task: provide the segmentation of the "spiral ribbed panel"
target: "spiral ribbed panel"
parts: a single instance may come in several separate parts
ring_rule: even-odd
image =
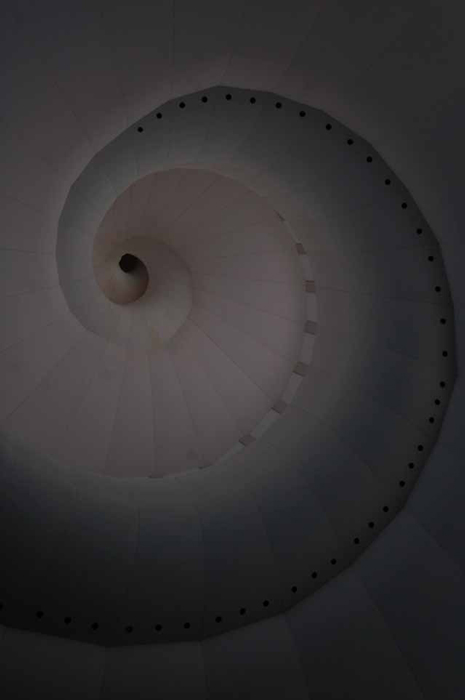
[[[1,9],[2,155],[0,253],[0,412],[1,462],[0,689],[3,698],[142,698],[460,698],[463,692],[463,396],[460,374],[463,354],[462,123],[463,10],[454,3],[288,3],[284,4],[190,2],[23,4]],[[135,245],[155,283],[164,245],[170,249],[160,271],[187,269],[173,276],[191,296],[165,295],[157,317],[151,288],[136,302],[118,307],[105,296],[96,273],[112,245]],[[171,337],[166,308],[180,323]]]

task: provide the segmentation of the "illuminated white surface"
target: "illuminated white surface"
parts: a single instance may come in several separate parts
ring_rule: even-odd
[[[120,352],[87,335],[70,315],[56,284],[54,250],[57,222],[69,188],[92,156],[126,128],[166,100],[217,84],[269,90],[324,110],[373,144],[411,193],[439,240],[454,301],[459,370],[463,353],[462,128],[462,9],[457,3],[359,6],[297,2],[275,7],[209,3],[73,9],[49,3],[4,12],[2,52],[7,66],[2,76],[2,93],[10,95],[3,114],[2,247],[36,254],[37,266],[18,261],[2,300],[1,415],[54,365],[54,380],[16,427],[46,439],[43,422],[31,429],[47,397],[51,420],[67,422],[64,395],[78,398],[87,378],[88,359],[99,354],[106,387],[95,391],[95,417],[111,430],[112,413],[121,405],[117,425],[126,426],[132,387],[124,384],[125,403],[119,404]],[[34,607],[64,611],[72,599],[74,615],[81,620],[118,609],[123,627],[122,592],[132,578],[142,620],[164,608],[179,610],[180,637],[186,608],[200,611],[204,588],[213,632],[217,605],[228,629],[237,610],[236,589],[247,607],[259,610],[263,597],[285,596],[293,583],[307,591],[299,546],[304,539],[313,561],[331,554],[339,538],[359,528],[348,505],[336,497],[335,484],[364,504],[359,517],[365,529],[378,487],[415,431],[432,431],[427,422],[443,371],[441,337],[430,327],[430,311],[445,309],[422,279],[428,255],[437,253],[415,238],[411,251],[403,250],[402,211],[384,205],[388,196],[399,202],[404,191],[383,189],[384,172],[366,163],[365,147],[357,137],[352,152],[341,147],[340,158],[359,156],[367,187],[373,185],[373,207],[349,209],[354,194],[349,181],[335,189],[351,247],[337,225],[327,226],[315,207],[313,226],[289,195],[286,217],[308,247],[317,283],[319,322],[327,332],[317,338],[311,370],[295,399],[296,405],[258,443],[241,451],[230,494],[240,474],[240,458],[256,453],[255,491],[220,501],[220,488],[201,471],[201,516],[190,510],[193,471],[184,485],[163,478],[140,490],[135,479],[130,494],[112,480],[69,475],[61,461],[62,478],[42,460],[17,448],[15,465],[1,472],[8,495],[8,538],[2,546],[6,562],[3,583]],[[154,697],[234,697],[236,676],[240,696],[303,697],[458,698],[464,686],[460,650],[463,628],[463,389],[459,378],[439,438],[415,490],[404,510],[354,565],[286,613],[204,641],[108,650],[5,628],[2,635],[3,679],[12,697],[42,690],[49,697]],[[324,430],[338,429],[331,454],[315,441],[310,460],[315,476],[311,489],[304,491],[306,471],[281,472],[291,454],[307,455],[310,437],[323,439],[322,411],[329,417]],[[222,154],[241,145],[243,154],[258,138],[225,102],[232,124]],[[172,557],[175,543],[186,567],[161,581],[148,554],[152,547]],[[199,132],[193,128],[180,142],[162,141],[158,160],[196,154]],[[95,227],[127,180],[115,162],[112,183],[95,180],[107,202],[103,212],[85,211]],[[380,428],[378,432],[354,431],[354,416]],[[243,565],[228,572],[228,553],[239,551]],[[104,452],[100,437],[90,444],[89,462],[98,463],[94,445]],[[392,214],[397,220],[380,236],[378,224]],[[137,381],[143,386],[148,368],[137,362]],[[35,292],[7,295],[25,281]],[[130,178],[146,174],[143,158],[132,170]],[[76,432],[89,435],[84,409]],[[383,443],[387,424],[399,441]],[[408,384],[412,366],[417,367],[415,389]],[[249,173],[260,189],[264,175]],[[305,494],[296,518],[296,494]],[[224,541],[218,540],[218,522],[224,523]],[[441,268],[427,268],[431,277],[442,276]],[[299,134],[290,162],[299,154]],[[41,528],[33,526],[40,507]],[[17,541],[32,543],[18,551]]]

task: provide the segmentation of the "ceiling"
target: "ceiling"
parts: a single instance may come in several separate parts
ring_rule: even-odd
[[[38,689],[51,698],[247,698],[461,698],[464,682],[461,660],[464,585],[462,437],[463,255],[460,175],[463,155],[461,7],[453,3],[285,3],[139,3],[23,3],[2,9],[2,108],[0,428],[2,511],[0,606],[1,687],[4,698],[27,697]],[[126,275],[117,264],[124,253],[136,254],[147,270],[148,285]]]

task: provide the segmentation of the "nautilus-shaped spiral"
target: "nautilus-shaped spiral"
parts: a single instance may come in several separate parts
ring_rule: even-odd
[[[0,596],[0,638],[12,659],[5,676],[11,686],[27,648],[37,661],[39,685],[54,700],[82,673],[70,697],[306,698],[379,697],[423,699],[414,637],[403,637],[408,611],[391,602],[391,590],[402,596],[400,581],[416,579],[409,552],[440,548],[410,497],[437,445],[456,379],[454,307],[439,232],[407,185],[408,171],[395,168],[374,129],[368,141],[361,123],[307,92],[289,67],[289,81],[266,79],[275,64],[257,61],[254,81],[236,78],[247,71],[231,59],[217,72],[214,56],[224,56],[221,44],[197,63],[209,67],[205,78],[166,83],[157,94],[131,88],[130,72],[139,65],[125,60],[114,73],[112,60],[145,50],[140,19],[126,32],[115,7],[110,60],[90,19],[105,25],[105,14],[76,5],[71,13],[34,15],[45,31],[66,27],[65,38],[24,51],[26,68],[35,56],[45,77],[29,88],[39,135],[56,131],[56,147],[8,126],[2,180],[0,387],[0,481],[2,516]],[[103,56],[122,103],[105,104],[105,91],[83,58]],[[92,130],[66,74],[73,62],[81,96],[87,93],[102,131]],[[367,677],[352,676],[359,638],[368,659]],[[384,658],[397,670],[383,688],[377,687]],[[10,51],[27,18],[13,16]],[[169,23],[168,2],[145,12]],[[29,103],[18,86],[12,95],[26,115]],[[11,88],[20,84],[21,63],[8,74]],[[443,602],[450,584],[434,580]],[[431,601],[418,592],[419,610],[428,609]],[[240,21],[225,7],[222,22]],[[342,676],[331,671],[333,650]],[[48,683],[52,665],[62,680]],[[150,87],[151,71],[140,83]]]

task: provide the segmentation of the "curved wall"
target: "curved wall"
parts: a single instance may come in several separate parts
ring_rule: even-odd
[[[26,254],[35,253],[33,269],[42,273],[32,295],[13,302],[10,287],[4,300],[5,337],[45,323],[44,306],[64,316],[64,328],[51,338],[44,359],[65,352],[68,336],[78,330],[69,325],[67,309],[51,292],[37,288],[56,285],[52,250],[59,217],[68,189],[88,160],[124,128],[169,98],[219,83],[273,91],[324,110],[370,141],[412,193],[406,213],[418,216],[415,201],[440,241],[454,301],[460,370],[462,305],[459,178],[460,168],[460,41],[456,34],[461,12],[452,5],[338,8],[297,3],[268,10],[264,28],[262,7],[215,9],[209,2],[196,7],[197,33],[190,6],[168,3],[152,8],[77,8],[67,16],[51,4],[39,9],[25,6],[6,16],[4,51],[13,66],[1,79],[12,100],[5,114],[2,247],[22,251],[23,257],[6,252],[8,270],[24,269]],[[460,659],[463,559],[460,516],[461,386],[459,379],[440,436],[407,506],[352,566],[286,612],[220,635],[211,609],[214,636],[204,641],[109,650],[40,635],[48,610],[60,608],[72,590],[79,604],[79,620],[102,612],[101,601],[120,603],[125,584],[106,545],[111,538],[130,572],[135,541],[141,542],[139,513],[147,513],[152,527],[170,522],[174,528],[159,541],[169,557],[179,524],[189,518],[187,500],[180,500],[179,481],[171,493],[178,510],[167,507],[169,495],[159,499],[157,511],[147,501],[147,487],[107,484],[93,477],[71,475],[15,444],[4,447],[3,478],[8,491],[6,522],[13,523],[2,547],[8,561],[1,586],[30,607],[20,611],[6,599],[1,613],[7,625],[36,628],[32,633],[3,629],[5,693],[27,695],[31,687],[47,689],[48,696],[105,697],[154,696],[243,697],[266,694],[272,697],[459,697],[463,683]],[[239,462],[255,451],[257,474],[253,499],[219,501],[217,487],[204,489],[221,518],[191,532],[186,553],[215,546],[217,533],[230,533],[229,546],[215,551],[214,565],[204,560],[216,610],[237,611],[238,592],[254,595],[252,621],[284,608],[308,590],[305,574],[309,561],[324,557],[349,534],[356,521],[334,489],[336,483],[351,503],[350,489],[369,495],[360,522],[384,522],[368,514],[376,491],[367,461],[392,474],[393,463],[407,469],[411,459],[398,453],[420,432],[432,446],[453,379],[442,372],[454,360],[451,336],[429,335],[429,313],[438,313],[437,296],[412,299],[411,292],[430,291],[430,275],[441,274],[439,248],[430,249],[430,229],[399,257],[405,219],[372,246],[385,263],[377,266],[364,235],[376,214],[384,225],[387,210],[356,208],[342,210],[359,234],[352,257],[337,227],[303,227],[310,230],[321,326],[327,330],[327,345],[318,337],[311,373],[305,378],[291,419],[280,418],[283,432],[268,432],[270,449],[260,455],[268,436],[231,459]],[[292,494],[303,494],[305,470],[263,480],[273,460],[308,457],[308,427],[314,405],[325,413],[327,429],[344,433],[330,442],[340,462],[318,440],[312,454],[324,468],[298,512],[291,505]],[[305,561],[295,548],[318,512],[328,527],[307,542],[317,547]],[[198,558],[194,555],[185,576],[193,613],[198,615]],[[180,595],[178,575],[156,590],[158,606]],[[244,543],[240,568],[227,569],[238,542]],[[372,187],[382,161],[374,157],[365,184]],[[344,560],[317,567],[324,582]],[[400,290],[408,311],[400,312],[388,289]],[[423,371],[412,392],[406,380],[413,368]],[[331,358],[339,373],[317,378]],[[431,413],[431,400],[442,401],[434,414],[438,422],[425,425]],[[312,397],[328,401],[308,404],[306,390],[312,378]],[[200,472],[204,485],[216,474],[213,468]],[[382,442],[388,424],[396,441]],[[78,519],[71,524],[68,498]],[[217,571],[222,571],[222,591],[218,591]],[[411,331],[413,318],[424,335]],[[367,426],[354,434],[354,421]],[[186,609],[174,606],[184,622]],[[270,610],[260,609],[266,594]],[[338,399],[345,371],[343,400]],[[368,527],[362,543],[373,538]],[[299,217],[289,224],[298,232]],[[225,630],[233,627],[224,613]],[[395,416],[404,407],[405,420]]]

